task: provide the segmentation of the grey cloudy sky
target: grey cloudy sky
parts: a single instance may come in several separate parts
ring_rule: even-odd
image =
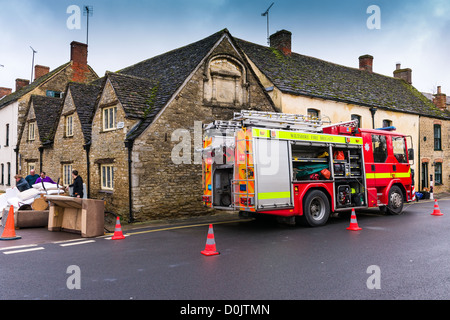
[[[270,33],[283,29],[293,32],[293,51],[351,67],[358,67],[358,56],[365,54],[374,55],[374,72],[391,76],[397,62],[413,70],[413,85],[421,91],[435,92],[438,85],[450,96],[450,64],[448,60],[450,49],[450,0],[303,0],[299,1],[277,0],[168,0],[161,1],[73,0],[0,0],[0,66],[0,86],[14,88],[16,78],[29,79],[31,75],[32,53],[30,45],[36,50],[35,63],[55,68],[70,60],[69,44],[72,40],[86,42],[86,17],[81,14],[80,29],[69,29],[66,21],[72,17],[72,12],[67,13],[68,6],[75,5],[82,9],[84,5],[91,5],[94,9],[89,24],[89,63],[101,77],[107,71],[115,71],[157,55],[199,40],[225,28],[235,37],[266,46],[266,18],[261,15],[271,3],[276,2],[270,11]],[[366,22],[373,15],[366,10],[371,4],[380,7],[380,29],[369,29]]]

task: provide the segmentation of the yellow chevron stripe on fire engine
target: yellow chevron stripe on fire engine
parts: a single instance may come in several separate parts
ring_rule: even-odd
[[[410,172],[403,173],[399,172],[391,172],[389,173],[367,173],[366,176],[367,179],[374,179],[393,178],[407,178],[411,176]]]

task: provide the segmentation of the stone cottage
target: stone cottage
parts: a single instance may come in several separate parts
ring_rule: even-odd
[[[35,68],[35,78],[31,84],[29,80],[19,79],[16,80],[16,90],[3,97],[0,101],[0,141],[2,148],[0,155],[1,176],[0,179],[0,188],[7,189],[11,184],[11,177],[18,173],[25,175],[29,173],[29,167],[20,167],[19,160],[24,159],[21,154],[22,152],[29,153],[29,150],[21,149],[19,143],[21,139],[19,136],[29,122],[25,119],[29,115],[30,99],[32,95],[61,98],[68,82],[72,81],[85,82],[90,82],[98,78],[97,74],[87,63],[87,45],[75,41],[70,44],[70,61],[62,65],[51,71],[49,67],[37,65]],[[34,162],[38,171],[41,166],[41,162]],[[13,91],[8,89],[7,93]],[[30,159],[40,159],[35,157]]]
[[[420,151],[420,159],[418,159],[419,171],[417,178],[419,185],[419,190],[430,190],[430,187],[433,186],[433,193],[450,192],[450,126],[450,100],[438,85],[436,94],[423,93],[427,98],[434,103],[444,116],[436,116],[432,117],[422,116],[420,119],[420,139],[419,143]]]
[[[32,169],[38,172],[43,171],[43,166],[51,156],[52,152],[49,149],[52,145],[57,122],[61,110],[62,102],[62,98],[58,98],[43,96],[31,95],[24,123],[21,127],[21,130],[18,135],[18,139],[20,148],[19,165],[23,172],[29,173]]]
[[[64,99],[56,122],[51,154],[45,163],[47,174],[56,177],[60,178],[61,183],[66,186],[73,183],[71,174],[73,170],[77,170],[83,179],[87,189],[86,196],[90,198],[90,175],[89,156],[92,124],[92,118],[97,97],[100,91],[101,87],[97,85],[72,82],[67,85],[64,94]]]

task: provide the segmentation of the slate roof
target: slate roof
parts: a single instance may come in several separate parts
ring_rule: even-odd
[[[39,138],[43,146],[53,142],[54,137],[57,127],[62,107],[63,99],[59,98],[48,97],[44,96],[32,95],[30,101],[30,106],[33,102],[34,111],[36,119],[37,128],[39,133]]]
[[[6,96],[2,99],[0,101],[0,109],[4,108],[7,105],[13,102],[14,102],[26,94],[39,86],[44,83],[54,75],[56,74],[72,63],[68,62],[51,71],[43,76],[40,77],[28,85],[23,87],[19,90],[12,93]]]
[[[128,132],[127,139],[132,140],[139,136],[153,121],[156,116],[169,101],[190,75],[224,35],[228,35],[230,39],[238,50],[242,51],[274,84],[278,88],[285,93],[315,97],[370,107],[376,107],[396,111],[450,119],[450,113],[439,109],[417,90],[403,80],[336,64],[322,60],[294,53],[290,56],[285,56],[278,50],[232,37],[228,30],[224,29],[202,40],[143,61],[115,72],[107,72],[104,77],[93,81],[90,85],[104,85],[109,78],[117,96],[124,108],[127,117],[139,120],[137,125]]]
[[[138,125],[128,132],[128,139],[131,140],[137,137],[150,124],[151,124],[156,116],[183,84],[189,76],[206,56],[214,46],[228,30],[224,29],[206,38],[196,42],[141,62],[118,71],[115,76],[110,74],[112,81],[116,81],[119,86],[115,86],[116,93],[121,96],[124,101],[127,114],[132,116],[141,120]],[[132,87],[134,83],[136,86],[134,95],[126,94],[125,86]],[[125,78],[124,75],[132,77]]]
[[[98,96],[101,91],[101,87],[99,85],[79,83],[72,82],[67,85],[66,93],[70,90],[82,128],[82,130],[85,142],[86,143],[90,142],[92,129],[92,119],[94,114],[96,101]]]
[[[143,78],[117,73],[108,73],[107,77],[111,82],[115,90],[115,92],[124,109],[128,118],[142,119],[151,113],[154,106],[164,104],[165,101],[159,101],[164,97],[161,97],[158,82]]]
[[[292,52],[291,56],[286,56],[280,51],[276,49],[259,45],[239,39],[235,39],[237,44],[248,57],[275,86],[284,93],[308,96],[371,107],[383,108],[389,110],[442,118],[450,118],[450,113],[442,111],[432,103],[411,85],[400,79],[395,78],[340,65]]]

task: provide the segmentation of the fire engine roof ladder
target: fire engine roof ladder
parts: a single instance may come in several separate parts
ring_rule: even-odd
[[[269,112],[243,110],[240,112],[235,112],[233,121],[241,121],[242,125],[247,126],[265,127],[266,128],[281,129],[296,130],[310,132],[321,132],[324,122],[329,123],[329,121],[325,121],[307,116],[295,114],[292,114]]]

